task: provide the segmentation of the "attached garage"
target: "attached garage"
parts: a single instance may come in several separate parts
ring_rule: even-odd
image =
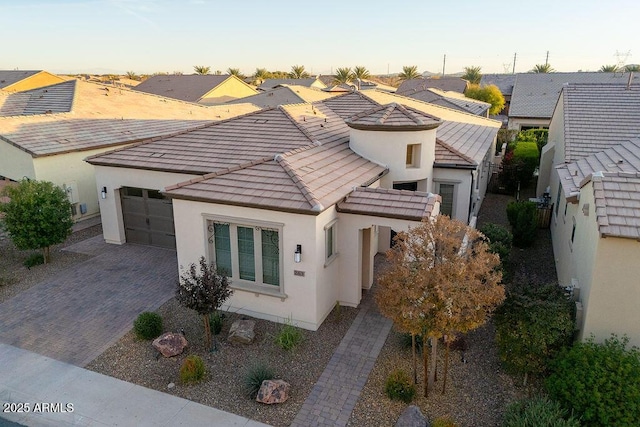
[[[129,187],[123,187],[120,191],[122,202],[122,211],[126,238],[126,242],[176,249],[172,201],[166,198],[157,190]]]

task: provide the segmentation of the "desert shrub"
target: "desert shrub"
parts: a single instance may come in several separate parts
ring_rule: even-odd
[[[401,333],[400,336],[400,343],[403,348],[410,349],[412,348],[412,337],[410,333]],[[417,351],[421,351],[423,343],[423,339],[422,335],[416,335],[415,339],[416,349]]]
[[[501,262],[504,262],[510,254],[513,238],[512,234],[504,227],[500,225],[491,223],[487,223],[481,227],[479,231],[482,232],[489,241],[489,250],[494,253],[499,255]]]
[[[159,314],[152,312],[143,312],[138,316],[134,322],[134,331],[138,338],[148,340],[158,337],[162,332],[162,319]]]
[[[506,410],[503,420],[503,427],[580,427],[580,421],[572,416],[570,416],[566,410],[562,408],[560,404],[545,397],[536,397],[515,402],[509,405]]]
[[[285,322],[287,323],[283,324],[275,339],[276,344],[285,350],[289,351],[294,349],[301,343],[304,338],[302,331],[298,328],[294,326],[289,322]]]
[[[217,335],[221,333],[223,326],[224,322],[225,314],[217,310],[209,316],[209,322],[211,331],[213,335]]]
[[[264,362],[259,360],[249,367],[244,374],[243,381],[246,394],[251,398],[255,399],[261,386],[263,381],[274,379],[275,375],[273,369]]]
[[[536,203],[527,201],[514,201],[507,204],[507,216],[513,232],[513,245],[522,248],[531,246],[535,240],[537,232],[537,217],[536,215],[537,207]]]
[[[204,377],[206,373],[205,366],[203,360],[199,356],[195,355],[189,355],[184,361],[181,367],[179,372],[182,383],[196,383],[201,381]]]
[[[541,375],[546,372],[552,359],[558,355],[562,349],[570,346],[573,337],[575,321],[574,316],[574,306],[564,294],[562,288],[555,284],[535,285],[526,283],[515,286],[509,291],[503,304],[497,309],[494,317],[496,326],[496,338],[500,358],[504,365],[510,372],[525,375],[525,381],[528,374]]]
[[[392,372],[388,377],[385,383],[385,394],[392,400],[398,400],[409,404],[414,398],[416,391],[413,381],[405,371],[399,369]]]
[[[435,419],[431,425],[431,427],[457,427],[458,425],[448,416],[442,416],[444,417],[439,417]]]
[[[601,344],[594,342],[593,337],[582,343],[578,343],[561,353],[552,364],[551,373],[546,382],[546,387],[552,398],[558,401],[563,407],[581,417],[582,423],[586,426],[605,426],[628,427],[640,425],[640,350],[636,347],[628,348],[628,337],[619,338],[614,335]]]
[[[44,257],[42,253],[34,253],[30,255],[29,255],[27,259],[23,262],[23,265],[29,269],[34,266],[44,264]]]

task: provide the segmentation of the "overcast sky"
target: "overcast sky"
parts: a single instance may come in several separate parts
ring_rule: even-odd
[[[212,71],[238,68],[246,74],[252,74],[257,67],[288,71],[293,64],[304,65],[309,72],[327,74],[339,67],[363,65],[375,74],[400,72],[403,65],[417,65],[420,71],[441,72],[446,53],[446,73],[454,73],[470,65],[481,66],[484,73],[511,71],[516,53],[515,72],[528,72],[535,64],[544,63],[548,51],[550,64],[558,71],[596,71],[603,65],[624,61],[626,53],[631,52],[625,63],[640,63],[640,47],[637,18],[640,14],[640,1],[601,1],[586,0],[490,1],[346,1],[162,0],[0,0],[0,69],[43,69],[59,73],[143,73],[180,71],[191,74],[194,65],[210,66]]]

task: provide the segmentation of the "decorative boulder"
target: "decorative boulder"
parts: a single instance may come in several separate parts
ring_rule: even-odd
[[[154,340],[151,344],[165,357],[172,357],[181,354],[188,345],[187,341],[183,335],[178,333],[167,332]]]
[[[397,421],[394,427],[429,427],[429,424],[417,406],[411,405],[406,408],[401,415]]]
[[[283,403],[288,399],[290,386],[288,383],[282,380],[264,380],[257,394],[256,401],[261,403],[270,404]]]
[[[255,321],[251,320],[235,320],[232,325],[228,337],[229,341],[240,342],[238,343],[248,344],[252,343],[255,337],[254,326],[255,328]]]

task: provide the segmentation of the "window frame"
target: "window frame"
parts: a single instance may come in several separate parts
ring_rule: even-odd
[[[324,252],[325,262],[324,267],[326,267],[334,261],[339,255],[338,250],[338,219],[336,218],[331,221],[324,226],[324,238],[325,248]],[[331,232],[332,237],[331,244],[331,254],[329,254],[329,236]]]
[[[456,214],[456,202],[459,182],[447,181],[443,181],[433,180],[436,187],[435,193],[442,197],[440,187],[442,185],[449,185],[453,186],[452,199],[452,205],[450,218],[454,219]],[[442,211],[442,204],[441,202],[440,210],[440,214],[446,215]]]
[[[283,298],[288,297],[285,293],[283,246],[283,232],[284,224],[279,223],[242,218],[213,215],[203,215],[204,221],[207,250],[207,257],[209,261],[216,262],[216,254],[214,234],[212,230],[214,223],[228,224],[231,256],[231,272],[230,276],[232,289],[251,292]],[[262,246],[262,230],[272,230],[278,232],[279,278],[279,284],[275,285],[262,282],[264,277]],[[249,228],[253,230],[254,265],[255,281],[240,279],[240,258],[238,249],[238,227]]]
[[[423,144],[417,143],[413,144],[407,144],[406,148],[405,157],[405,164],[406,168],[420,168],[421,145]],[[412,162],[407,162],[410,156]]]

